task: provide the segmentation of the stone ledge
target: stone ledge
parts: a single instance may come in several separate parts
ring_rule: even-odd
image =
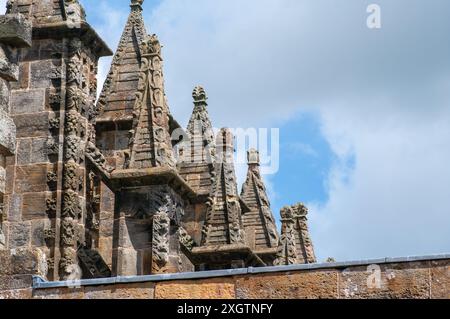
[[[397,263],[425,262],[430,261],[450,260],[450,254],[444,254],[440,255],[403,257],[399,258],[386,258],[334,263],[325,263],[282,266],[254,268],[253,267],[247,268],[196,272],[155,275],[122,277],[118,277],[84,280],[77,281],[77,285],[82,286],[108,285],[119,284],[170,281],[197,279],[205,279],[223,277],[228,277],[253,274],[264,274],[290,272],[296,271],[317,270],[342,269],[351,267],[364,266],[375,264],[379,265]],[[38,276],[34,276],[33,281],[33,289],[42,289],[66,287],[75,284],[72,282],[67,282],[63,281],[57,282],[48,282]]]
[[[16,47],[30,47],[32,43],[32,26],[31,22],[26,19],[23,15],[17,14],[9,14],[0,16],[0,43],[2,43]]]

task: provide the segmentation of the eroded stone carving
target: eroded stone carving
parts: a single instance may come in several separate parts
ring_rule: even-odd
[[[316,261],[311,239],[310,238],[307,225],[307,217],[308,209],[302,202],[293,206],[286,206],[281,211],[282,231],[281,238],[278,249],[276,259],[274,263],[276,265],[286,265],[300,263],[315,263]]]
[[[46,211],[49,217],[52,218],[53,218],[56,213],[57,207],[57,203],[56,199],[51,198],[47,198],[49,199],[46,199]]]
[[[183,227],[179,227],[178,232],[180,244],[182,244],[186,249],[191,250],[195,247],[195,243],[193,239]]]
[[[279,245],[274,263],[275,266],[284,265],[289,265],[298,263],[298,258],[296,246],[294,224],[293,215],[293,211],[292,207],[285,206],[287,207],[282,208],[280,213],[281,217],[282,227],[281,236]]]
[[[52,172],[48,172],[47,175],[47,183],[49,184],[53,184],[57,182],[58,180],[58,175],[56,173]]]
[[[44,229],[44,239],[46,242],[53,241],[56,237],[56,233],[54,229]]]
[[[152,249],[152,262],[153,260],[152,268],[154,272],[158,273],[164,270],[164,266],[165,267],[169,260],[169,235],[170,219],[165,211],[157,214],[153,218],[153,226]]]
[[[70,190],[68,190],[64,192],[63,201],[63,205],[62,216],[66,218],[78,219],[80,216],[82,211],[81,206],[80,199],[77,192]]]
[[[59,144],[55,141],[54,137],[49,137],[47,140],[46,144],[47,154],[51,156],[58,155],[59,153]]]
[[[69,219],[64,219],[61,224],[61,244],[64,245],[68,246],[72,246],[74,245],[76,240],[75,235],[75,228],[73,220]]]
[[[88,156],[92,161],[94,163],[101,169],[109,173],[111,172],[115,169],[107,164],[104,156],[100,151],[93,143],[89,142],[87,143],[86,152],[86,156]]]
[[[60,120],[57,118],[52,118],[50,119],[49,120],[49,129],[51,130],[55,130],[59,129],[60,125]]]

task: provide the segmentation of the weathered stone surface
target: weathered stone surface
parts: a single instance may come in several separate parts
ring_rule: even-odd
[[[1,291],[0,294],[0,299],[15,299],[13,300],[22,299],[31,299],[32,297],[32,289],[30,288],[26,289],[20,289]]]
[[[141,284],[125,284],[106,286],[97,286],[85,287],[84,292],[84,299],[153,299],[154,295],[155,283],[143,283]]]
[[[0,194],[4,194],[6,191],[6,170],[2,167],[0,165]]]
[[[9,91],[8,82],[0,78],[0,112],[2,112],[9,113]]]
[[[32,62],[30,68],[30,87],[34,89],[39,88],[46,88],[50,87],[51,83],[51,78],[57,67],[55,64],[61,63],[59,60],[37,60],[39,61]]]
[[[71,288],[60,288],[50,289],[34,290],[33,293],[33,298],[36,299],[50,299],[48,300],[60,299],[64,300],[71,299],[83,299],[84,295],[84,288],[82,287],[75,287]]]
[[[18,139],[17,142],[17,164],[20,165],[25,165],[30,163],[31,161],[31,139],[26,138],[28,139]]]
[[[30,245],[31,235],[31,223],[27,222],[22,222],[18,223],[12,223],[9,228],[9,247],[12,248],[28,247]]]
[[[5,276],[0,276],[0,291],[3,290],[8,290],[23,289],[30,288],[32,284],[32,276],[30,275],[9,275]]]
[[[31,142],[31,163],[47,163],[49,160],[48,155],[49,157],[48,138],[33,138]]]
[[[450,261],[447,260],[443,261],[431,261],[431,298],[436,299],[450,299]]]
[[[11,92],[11,110],[12,114],[33,113],[40,112],[44,111],[45,103],[45,89],[33,89],[35,90],[18,91],[20,90]]]
[[[423,299],[430,296],[429,267],[425,264],[421,263],[410,263],[408,264],[372,265],[365,267],[359,267],[347,269],[341,272],[339,278],[340,298],[402,298],[406,299],[417,298]]]
[[[268,274],[240,277],[236,279],[236,297],[240,299],[333,299],[338,298],[338,290],[337,286],[338,276],[338,272],[334,270],[320,270],[318,271],[310,271],[290,273]]]
[[[154,295],[154,283],[141,283],[137,284],[124,284],[101,286],[71,287],[53,289],[37,290],[33,291],[33,298],[38,299],[153,299]]]
[[[48,198],[50,198],[50,195],[44,192],[38,193],[27,193],[23,195],[22,218],[24,221],[29,220],[46,218],[47,216],[46,209],[47,211],[46,200]]]
[[[15,187],[14,189],[16,193],[39,192],[47,191],[48,187],[47,178],[47,172],[52,171],[50,164],[33,164],[35,165],[17,166],[16,168]]]
[[[46,112],[40,112],[42,113],[16,115],[14,118],[14,122],[16,126],[17,130],[17,138],[26,137],[47,137],[49,134],[48,130],[49,122],[48,124],[49,118],[49,114]]]
[[[50,238],[46,238],[46,236],[45,231],[51,229],[51,221],[48,219],[43,219],[39,220],[33,220],[31,224],[31,245],[34,247],[41,247],[45,249],[47,249],[47,245],[53,243],[51,242],[55,239]]]
[[[18,249],[13,249],[9,251],[10,257],[11,273],[17,275],[36,275],[45,276],[47,272],[47,267],[44,253],[40,249],[36,248],[31,249],[27,248],[20,248]]]
[[[12,119],[4,111],[0,110],[0,151],[1,153],[3,148],[7,153],[11,154],[15,154],[16,132],[16,127]]]
[[[193,282],[186,281],[166,282],[161,282],[157,284],[155,292],[155,299],[231,299],[235,298],[234,280],[231,278],[224,278],[220,279],[214,279],[200,280]]]
[[[7,215],[7,220],[10,222],[14,222],[21,221],[22,215],[21,217],[22,199],[22,195],[18,194],[14,194],[10,196],[10,198],[9,205]]]
[[[0,42],[8,44],[15,47],[24,47],[31,46],[32,40],[32,25],[30,21],[26,19],[23,15],[17,14],[9,14],[0,16]]]

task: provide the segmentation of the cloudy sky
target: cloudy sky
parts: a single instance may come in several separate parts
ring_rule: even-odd
[[[280,128],[280,172],[265,176],[276,216],[282,206],[302,201],[310,207],[310,229],[319,261],[331,256],[338,260],[430,254],[450,252],[450,2],[446,0],[228,0],[145,0],[144,15],[149,32],[158,34],[164,48],[166,90],[172,112],[181,123],[186,124],[192,109],[191,92],[194,85],[203,84],[209,95],[209,108],[214,126]],[[88,20],[115,51],[129,11],[128,0],[81,0],[88,14]],[[369,29],[366,25],[368,4],[377,3],[381,9],[381,29]],[[103,78],[107,72],[109,59],[103,59],[100,70]],[[238,167],[239,181],[244,179],[245,167]]]

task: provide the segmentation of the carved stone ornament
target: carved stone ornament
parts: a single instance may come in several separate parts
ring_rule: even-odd
[[[51,218],[55,215],[57,208],[57,203],[56,199],[51,198],[47,198],[49,199],[46,199],[46,211],[49,217]]]
[[[153,271],[157,273],[161,271],[165,267],[169,260],[169,241],[170,223],[170,219],[166,213],[160,213],[155,215],[153,219],[153,228],[152,247],[152,251]]]
[[[69,191],[64,192],[63,201],[63,205],[62,216],[65,217],[69,218],[78,219],[80,216],[82,211],[81,206],[80,199],[77,193],[71,190],[67,190]]]
[[[195,247],[195,243],[193,239],[192,238],[183,227],[179,227],[178,232],[180,244],[181,244],[187,249],[190,251]]]

